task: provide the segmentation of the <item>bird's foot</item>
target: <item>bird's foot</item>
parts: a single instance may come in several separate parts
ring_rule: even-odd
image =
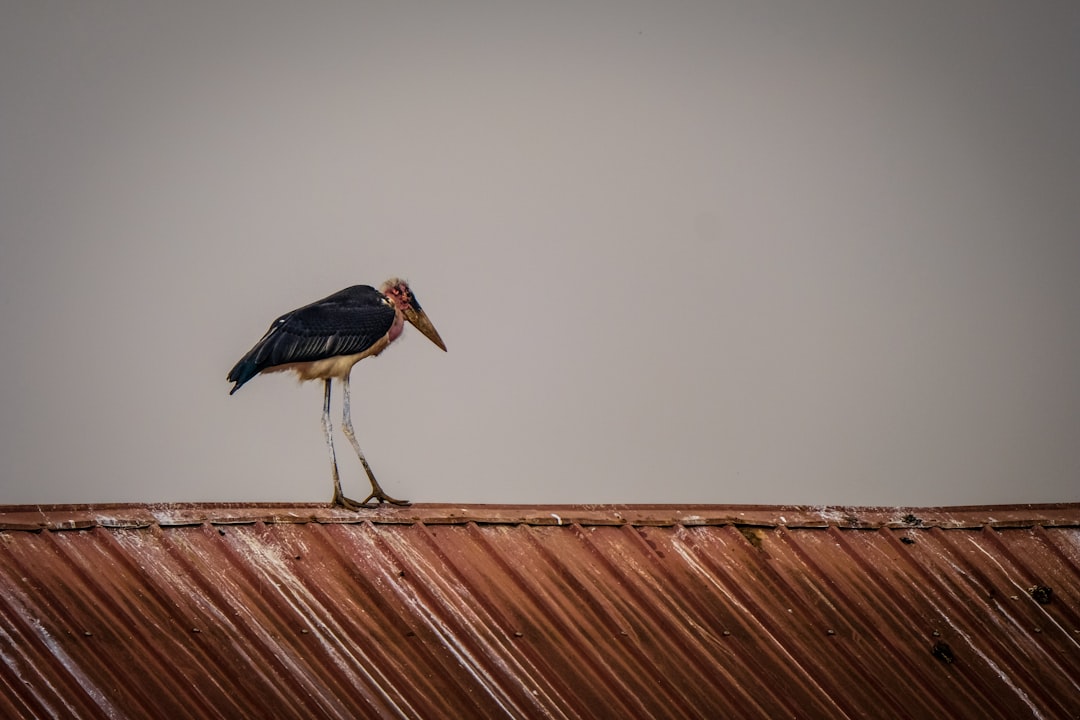
[[[386,495],[381,489],[374,491],[361,502],[356,501],[342,494],[335,495],[332,502],[333,505],[339,506],[351,511],[358,512],[364,509],[369,509],[385,502],[400,506],[407,506],[411,504],[409,501],[399,500]],[[373,499],[379,502],[374,505],[367,504]]]
[[[363,503],[365,505],[372,500],[377,500],[379,504],[386,503],[401,506],[408,506],[412,504],[409,501],[396,499],[388,495],[377,485],[374,485],[371,493],[365,499]]]
[[[351,499],[341,494],[335,494],[331,505],[339,506],[355,512],[364,508],[364,504]]]

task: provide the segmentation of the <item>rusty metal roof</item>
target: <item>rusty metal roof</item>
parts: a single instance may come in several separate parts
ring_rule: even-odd
[[[412,506],[356,514],[322,506],[242,505],[0,506],[0,717],[278,717],[751,717],[774,718],[902,717],[1080,717],[1080,505],[902,509],[708,506]]]

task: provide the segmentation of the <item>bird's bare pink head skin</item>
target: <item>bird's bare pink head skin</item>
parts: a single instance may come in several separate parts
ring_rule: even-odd
[[[445,352],[447,348],[405,280],[398,278],[392,278],[380,285],[380,291],[403,316],[410,323],[435,344]],[[391,340],[395,339],[396,335],[391,337]]]

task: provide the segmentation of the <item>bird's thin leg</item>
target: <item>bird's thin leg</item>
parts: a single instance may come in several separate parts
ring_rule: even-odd
[[[322,420],[330,458],[332,476],[334,488],[333,504],[342,506],[348,509],[357,510],[361,505],[343,495],[332,437],[332,425],[330,417],[331,385],[331,379],[327,377],[324,381],[324,403]]]
[[[322,421],[327,443],[329,453],[334,490],[333,502],[337,505],[343,497],[338,468],[336,461],[336,456],[332,438],[332,424],[330,416],[331,390],[331,379],[327,377],[324,381],[324,399]]]
[[[342,379],[343,389],[343,432],[350,441],[371,483],[372,491],[363,502],[365,504],[372,499],[397,505],[409,505],[408,501],[395,499],[385,493],[379,484],[358,444],[351,421],[350,400],[350,380],[348,374]]]

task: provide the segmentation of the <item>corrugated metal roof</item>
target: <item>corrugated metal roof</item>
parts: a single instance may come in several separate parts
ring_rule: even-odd
[[[696,506],[412,506],[357,514],[315,505],[153,505],[0,507],[0,717],[335,717],[913,717],[1080,717],[1080,504],[941,509]]]

